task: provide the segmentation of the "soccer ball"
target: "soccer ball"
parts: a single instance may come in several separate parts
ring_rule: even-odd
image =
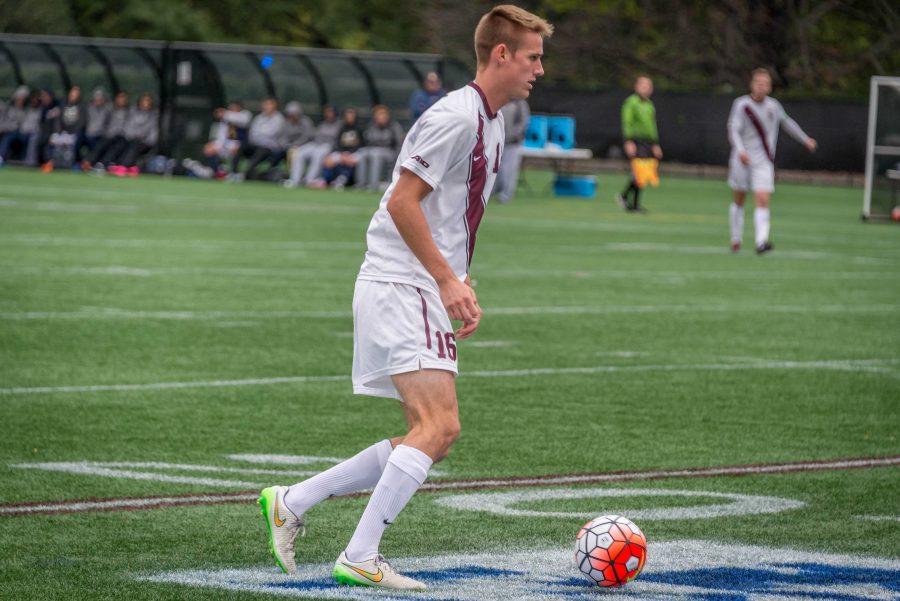
[[[896,222],[900,222],[900,206],[895,206],[892,210],[891,215],[891,219]]]
[[[580,573],[601,587],[611,587],[623,585],[635,578],[643,568],[647,553],[647,545],[645,536],[633,522],[624,517],[613,515],[606,515],[591,520],[581,528],[576,537],[575,564]]]

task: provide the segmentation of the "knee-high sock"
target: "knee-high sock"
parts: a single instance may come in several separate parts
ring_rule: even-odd
[[[639,199],[641,192],[641,188],[638,186],[636,181],[632,184],[633,190],[633,198],[632,209],[636,211],[639,209]]]
[[[418,449],[404,445],[398,445],[393,452],[346,549],[347,559],[357,562],[365,561],[377,555],[380,541],[385,530],[395,519],[424,481],[432,464],[430,457]]]
[[[392,451],[390,440],[382,440],[339,464],[304,481],[290,487],[284,498],[285,505],[296,515],[300,516],[313,506],[329,497],[345,495],[375,486],[381,477]]]
[[[755,242],[758,247],[769,241],[770,223],[770,212],[768,208],[757,207],[754,212],[755,234]]]
[[[742,236],[744,221],[744,211],[743,207],[731,202],[730,209],[730,221],[731,241],[732,243],[736,242],[738,243],[742,242]]]

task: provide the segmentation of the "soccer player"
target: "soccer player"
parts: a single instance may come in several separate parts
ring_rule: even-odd
[[[761,254],[769,252],[773,247],[769,240],[770,226],[769,200],[774,188],[774,160],[779,130],[782,126],[795,139],[806,146],[811,153],[817,149],[817,142],[808,136],[793,119],[788,116],[780,103],[769,95],[772,89],[771,75],[766,68],[757,68],[752,73],[750,85],[751,93],[737,98],[733,103],[727,124],[727,128],[731,149],[729,165],[728,183],[733,191],[733,202],[730,207],[731,250],[737,253],[741,248],[744,216],[744,201],[748,190],[754,193],[755,206],[754,217],[756,253]]]
[[[374,487],[370,500],[349,543],[336,562],[332,574],[339,583],[409,590],[424,590],[426,584],[398,574],[378,552],[381,537],[426,478],[431,465],[444,459],[460,433],[455,378],[457,371],[457,341],[475,333],[482,315],[469,275],[476,234],[500,163],[505,125],[497,111],[511,99],[528,97],[536,79],[542,75],[543,39],[553,34],[551,24],[513,5],[500,5],[483,15],[475,31],[476,79],[440,100],[417,120],[404,140],[390,183],[367,230],[367,251],[357,279],[353,302],[354,326],[353,388],[355,393],[399,399],[409,427],[405,435],[377,442],[348,460],[291,487],[275,486],[263,489],[259,502],[269,530],[271,550],[283,572],[296,572],[294,541],[309,509],[324,499]],[[463,323],[454,333],[451,320]]]
[[[622,127],[624,142],[623,148],[628,160],[654,158],[659,161],[663,155],[659,140],[654,106],[650,98],[653,93],[653,83],[649,77],[639,76],[634,85],[635,93],[628,97],[622,107],[621,114]],[[628,186],[615,198],[622,208],[628,211],[640,211],[639,198],[642,185],[633,174]]]

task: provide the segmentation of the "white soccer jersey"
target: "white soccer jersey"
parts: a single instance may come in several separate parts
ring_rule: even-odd
[[[482,90],[472,81],[466,86],[450,93],[427,110],[414,124],[405,138],[393,172],[392,183],[385,193],[367,231],[367,251],[358,279],[409,284],[439,292],[436,282],[402,239],[386,207],[402,170],[409,170],[428,183],[432,190],[420,204],[437,247],[461,281],[466,277],[474,250],[477,229],[482,217],[498,171],[504,140],[504,124],[502,116],[491,111]]]
[[[773,164],[778,138],[779,129],[782,125],[789,135],[804,145],[809,138],[796,122],[788,116],[779,101],[767,96],[760,102],[754,101],[749,94],[736,99],[732,106],[727,125],[729,139],[732,149],[732,159],[742,152],[746,152],[749,156],[751,164],[768,162]]]

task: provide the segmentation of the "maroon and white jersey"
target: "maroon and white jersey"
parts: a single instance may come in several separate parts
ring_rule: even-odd
[[[433,189],[422,201],[421,206],[436,245],[460,280],[466,278],[474,250],[477,229],[484,213],[499,167],[504,140],[504,118],[491,110],[481,89],[472,81],[466,86],[450,93],[427,110],[413,125],[405,139],[393,172],[391,185],[386,191],[367,231],[367,251],[358,278],[364,280],[403,283],[439,292],[435,281],[402,239],[386,207],[402,171],[409,170],[426,182]]]
[[[809,138],[796,122],[787,115],[780,102],[768,96],[760,102],[756,102],[750,95],[744,95],[734,100],[727,124],[727,129],[733,157],[745,151],[749,156],[752,165],[766,162],[773,163],[778,139],[779,128],[783,126],[791,136],[801,143],[805,143]]]

